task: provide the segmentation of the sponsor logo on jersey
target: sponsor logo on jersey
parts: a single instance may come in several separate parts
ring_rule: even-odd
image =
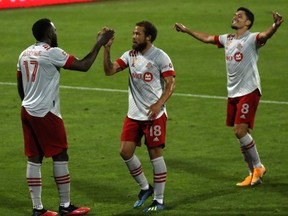
[[[144,73],[144,74],[143,78],[145,82],[151,82],[153,79],[153,74],[151,72],[148,72]]]
[[[142,79],[146,82],[151,82],[153,79],[153,74],[150,72],[146,72],[143,74],[131,73],[132,78],[137,79]]]
[[[243,54],[241,52],[237,52],[234,54],[234,58],[236,62],[240,62],[243,58]]]

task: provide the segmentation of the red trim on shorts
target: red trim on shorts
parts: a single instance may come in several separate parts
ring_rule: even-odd
[[[28,113],[24,107],[22,107],[21,112],[21,116],[24,138],[25,156],[30,157],[39,156],[52,157],[64,151],[63,150],[68,148],[67,138],[65,129],[64,124],[62,119],[50,112],[49,112],[43,117],[36,117],[32,116]]]
[[[123,127],[121,135],[121,141],[127,141],[134,142],[137,146],[141,146],[141,140],[144,135],[145,139],[145,143],[149,149],[150,148],[161,146],[164,148],[165,144],[166,130],[166,125],[167,117],[165,113],[161,116],[161,117],[152,121],[140,121],[132,119],[127,116],[126,117],[123,124]]]
[[[234,126],[235,124],[246,123],[250,126],[248,127],[252,129],[254,128],[254,124],[257,108],[261,97],[260,93],[258,89],[257,89],[252,92],[246,95],[234,98],[228,98],[227,103],[227,110],[226,125],[229,126]]]

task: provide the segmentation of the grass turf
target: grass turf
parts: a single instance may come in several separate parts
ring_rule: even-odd
[[[159,212],[160,215],[287,215],[288,178],[286,170],[287,162],[287,152],[286,137],[288,125],[287,118],[287,51],[283,45],[287,35],[285,22],[275,35],[260,52],[259,67],[262,81],[263,95],[257,114],[255,129],[253,133],[262,160],[268,170],[263,184],[252,188],[238,188],[234,185],[247,174],[237,142],[233,135],[232,129],[225,126],[225,117],[226,101],[222,99],[183,96],[183,94],[226,96],[226,78],[224,58],[224,51],[210,45],[206,45],[173,30],[173,23],[180,22],[192,28],[214,34],[230,32],[230,22],[236,9],[241,6],[246,6],[254,12],[256,18],[252,31],[261,31],[273,24],[271,10],[278,10],[286,19],[288,12],[285,0],[278,0],[272,3],[268,0],[242,1],[238,2],[206,0],[201,2],[193,0],[153,0],[128,0],[124,1],[102,1],[94,3],[53,6],[38,8],[7,10],[0,11],[1,37],[0,44],[2,56],[0,60],[1,124],[0,129],[1,141],[0,213],[5,215],[18,216],[29,215],[31,211],[31,203],[25,179],[26,159],[23,153],[23,142],[20,118],[20,104],[15,85],[15,75],[17,59],[21,51],[34,42],[31,32],[31,26],[35,20],[44,17],[50,18],[57,27],[59,46],[68,52],[82,58],[90,49],[98,31],[105,25],[115,29],[116,36],[111,55],[114,60],[131,47],[132,31],[136,22],[145,19],[152,21],[160,32],[154,44],[166,51],[173,61],[177,76],[176,94],[168,102],[168,123],[167,146],[165,154],[168,170],[168,176],[165,197],[167,211]],[[131,209],[138,192],[138,188],[118,154],[119,140],[122,124],[127,108],[127,93],[61,88],[61,111],[66,126],[70,147],[71,197],[74,204],[85,205],[92,208],[90,215],[142,215],[142,209]],[[61,70],[61,85],[94,88],[127,90],[127,71],[112,77],[104,77],[102,67],[102,51],[96,62],[87,74]],[[43,164],[43,201],[46,208],[57,210],[58,198],[55,184],[52,175],[52,160],[46,159]],[[144,146],[135,152],[142,161],[147,177],[152,181],[151,165]],[[277,103],[266,103],[271,100]]]

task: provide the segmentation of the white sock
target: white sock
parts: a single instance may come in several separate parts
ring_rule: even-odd
[[[30,194],[32,200],[33,208],[36,209],[40,210],[43,209],[43,206],[41,198],[42,188],[41,168],[41,163],[34,163],[29,161],[27,162],[26,175],[26,180],[29,188]]]
[[[157,200],[158,203],[163,204],[164,194],[166,182],[167,173],[167,169],[165,161],[163,156],[151,160],[154,172],[154,200]]]
[[[133,155],[131,158],[123,162],[127,163],[126,164],[129,170],[131,175],[139,185],[142,190],[146,190],[149,189],[149,184],[146,177],[145,176],[142,170],[142,168],[141,163],[136,155]]]

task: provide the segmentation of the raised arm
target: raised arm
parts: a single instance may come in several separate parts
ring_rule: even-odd
[[[104,49],[104,53],[103,51],[104,56],[103,61],[104,71],[106,76],[110,76],[122,70],[120,66],[117,62],[117,61],[112,62],[111,59],[110,52],[111,46],[114,40],[114,36],[113,39],[112,37],[106,45],[105,43]]]
[[[272,14],[274,22],[272,26],[267,29],[266,31],[259,33],[259,37],[262,43],[265,43],[268,39],[272,37],[277,30],[280,25],[284,22],[284,20],[280,14],[276,12],[273,12]]]
[[[94,62],[102,46],[106,44],[113,36],[114,35],[114,31],[109,29],[108,31],[107,28],[102,28],[104,29],[100,32],[98,32],[97,40],[91,51],[86,55],[83,59],[79,60],[75,58],[72,63],[70,67],[68,69],[72,70],[76,70],[86,72],[88,71]]]
[[[191,29],[187,27],[180,23],[176,23],[174,27],[175,27],[176,31],[186,33],[198,40],[205,43],[216,44],[215,39],[214,41],[214,36],[203,32],[198,32]]]

